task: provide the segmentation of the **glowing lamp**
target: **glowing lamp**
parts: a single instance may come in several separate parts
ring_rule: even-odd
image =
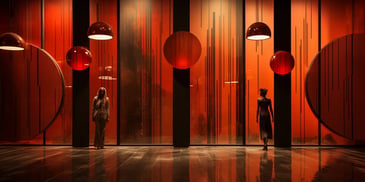
[[[89,50],[84,47],[80,46],[76,46],[72,48],[67,52],[66,59],[67,64],[74,70],[78,70],[78,71],[86,69],[89,67],[92,60],[92,56]]]
[[[189,32],[184,31],[180,31],[174,33],[168,37],[164,44],[163,51],[164,55],[166,59],[174,68],[181,69],[187,69],[194,65],[198,60],[201,54],[201,46],[200,42],[196,36]]]
[[[90,27],[89,27],[87,32],[88,38],[96,40],[109,40],[113,38],[113,36],[112,27],[108,24],[104,22],[99,22],[101,21],[93,23]]]
[[[249,27],[246,34],[246,38],[249,40],[262,40],[269,39],[271,36],[271,32],[269,27],[264,23],[260,22],[256,22],[249,26]]]
[[[0,35],[0,49],[4,50],[15,51],[20,51],[24,50],[25,44],[24,40],[17,34],[15,33],[8,32],[6,33],[2,33],[4,34]]]
[[[284,51],[277,51],[272,57],[270,61],[270,66],[271,68],[276,74],[283,75],[290,73],[294,67],[294,59],[292,55],[288,52]]]

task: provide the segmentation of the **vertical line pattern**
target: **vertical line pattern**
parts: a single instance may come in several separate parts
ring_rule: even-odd
[[[120,44],[121,40],[120,35],[121,31],[120,24],[121,19],[120,6],[120,0],[117,0],[117,32],[118,30],[117,37],[117,110],[116,108],[117,114],[117,137],[117,145],[120,145],[120,140],[121,136],[120,132],[121,114],[120,108],[121,110],[121,95],[122,91],[121,86],[121,66],[120,61],[121,63],[120,48]],[[117,159],[119,159],[118,157]],[[117,176],[118,178],[118,175]]]
[[[312,38],[313,33],[312,35],[313,32],[313,20],[312,17],[313,19],[313,15],[312,6],[313,8],[312,0],[310,0],[310,36],[311,40]]]
[[[244,123],[242,125],[242,127],[244,127],[239,129],[242,130],[242,144],[245,145],[246,143],[246,117],[245,119],[246,113],[246,107],[245,103],[246,93],[246,71],[245,44],[245,38],[241,39],[239,39],[243,42],[241,47],[237,46],[237,51],[240,50],[243,52],[238,56],[243,60],[237,60],[240,64],[236,64],[240,66],[238,66],[240,78],[239,81],[239,88],[238,93],[242,99],[239,100],[239,106],[241,107],[237,107],[237,112],[238,114],[242,113],[239,118],[240,123]],[[245,7],[245,1],[242,2],[242,21],[238,21],[243,23],[242,24],[242,30],[238,32],[237,31],[237,35],[243,35],[244,38],[245,26],[246,22],[245,17],[246,17],[245,12],[246,12]]]
[[[295,91],[297,94],[298,90],[298,69],[297,67],[299,66],[295,66],[295,80],[294,78],[295,82]],[[298,57],[297,53],[298,49],[297,44],[297,26],[295,26],[295,34],[294,36],[295,40],[294,44],[295,44],[294,48],[295,46],[295,56],[296,60]],[[301,80],[300,79],[300,84],[302,84],[301,82],[303,81]]]
[[[354,129],[353,112],[353,74],[354,58],[354,51],[353,34],[351,34],[351,45],[352,49],[351,54],[351,71],[350,75],[351,83],[351,88],[349,88],[350,90],[349,89],[349,94],[351,95],[350,99],[350,104],[349,104],[351,109],[350,110],[351,112],[349,113],[351,118],[352,136],[351,138],[354,139]],[[352,0],[352,6],[354,9],[354,3]],[[354,15],[353,13],[353,17],[354,19]],[[354,27],[354,24],[353,25]]]
[[[172,6],[172,2],[171,4],[172,0],[169,0],[169,35],[171,35],[171,31],[172,25],[171,20],[171,16],[172,10],[171,12]]]
[[[32,57],[31,56],[29,60],[29,58],[26,59],[26,63],[27,71],[26,69],[27,74],[26,78],[27,84],[27,120],[28,136],[32,135],[31,134],[30,113],[30,97],[31,99],[30,94],[30,62]]]
[[[202,16],[203,11],[203,7],[202,9],[203,5],[202,7],[203,1],[204,0],[200,0],[200,27],[202,27],[202,18],[203,14]]]
[[[301,51],[305,48],[303,48],[303,44],[302,40],[300,40],[299,49],[300,50],[299,53],[299,67],[300,65],[299,72],[300,70],[299,77],[300,77],[299,80],[302,80],[302,76],[303,72],[302,71],[303,55],[303,51]],[[300,90],[299,88],[300,98],[300,115],[302,114],[302,95],[303,97],[302,90],[302,84],[300,84]],[[300,116],[300,121],[301,121],[301,117]],[[301,128],[301,123],[300,126]]]
[[[318,55],[319,60],[318,65],[319,63],[318,69],[319,71],[318,76],[319,74],[318,85],[318,112],[319,118],[322,116],[321,115],[321,53],[320,53]],[[321,50],[321,0],[318,0],[318,49],[319,53]],[[321,145],[321,124],[319,119],[318,126],[318,145]]]
[[[261,0],[261,22],[263,22],[263,0]]]
[[[260,79],[259,81],[260,75],[259,77],[260,73],[259,70],[260,72],[259,67],[259,55],[257,55],[257,91],[255,93],[259,91]]]
[[[159,56],[159,81],[160,85],[159,94],[159,113],[160,131],[160,144],[162,141],[162,87],[162,53],[161,49],[163,45],[162,46],[162,42],[163,24],[163,5],[162,1],[164,0],[160,0],[160,9],[161,7],[160,16],[160,20],[161,18],[160,25],[160,31],[159,42],[159,46],[155,46],[158,48]]]
[[[256,22],[260,21],[259,20],[259,2],[260,1],[256,0]]]
[[[327,112],[329,112],[330,100],[330,78],[331,80],[330,75],[330,49],[329,47],[325,48],[327,49],[326,53],[327,53],[326,57],[326,61],[327,65],[326,63],[327,73],[326,71],[327,75],[327,81],[326,79],[327,87],[326,91],[327,93],[327,98],[326,96],[327,102]]]
[[[302,87],[302,83],[300,85],[299,94],[299,109],[299,113],[300,133],[300,141],[302,141],[302,133],[305,133],[305,131],[302,132],[302,113],[303,115],[302,106],[303,106],[302,102],[303,98]],[[299,80],[302,82],[302,76],[303,72],[302,67],[303,60],[304,48],[302,40],[300,40],[299,46],[299,67],[300,65],[299,72]],[[305,29],[303,25],[303,27],[303,35],[306,36],[304,35]],[[305,122],[304,120],[303,122]]]
[[[334,88],[334,72],[333,74],[334,70],[334,60],[333,62],[334,58],[334,53],[333,48],[334,50],[334,46],[335,45],[331,44],[332,51],[331,54],[332,52],[331,57],[331,75],[332,73],[331,78],[332,84],[331,82],[332,86],[332,91]],[[329,98],[328,100],[330,100]]]
[[[44,49],[44,0],[41,0],[41,48]]]
[[[247,114],[247,122],[246,120],[247,124],[247,138],[251,137],[250,136],[249,134],[250,130],[249,125],[250,127],[249,123],[250,125],[250,120],[249,116],[251,115]],[[247,79],[247,95],[249,96],[250,92],[250,81],[251,80]],[[248,96],[247,99],[247,113],[250,113],[250,105],[248,103],[251,103],[249,102],[250,100]]]
[[[350,116],[351,115],[352,132],[352,139],[354,139],[354,131],[353,114],[353,64],[354,66],[353,58],[354,60],[353,55],[354,57],[353,52],[354,52],[353,47],[354,46],[353,41],[354,25],[355,12],[354,8],[355,8],[354,0],[352,0],[352,27],[351,42],[352,40],[351,44],[352,48],[351,50],[352,50],[351,54],[352,52],[351,58],[352,56],[351,63],[351,100],[350,104],[351,110]]]
[[[337,69],[338,67],[337,72],[338,79],[337,81],[338,85],[337,83],[338,86],[338,89],[340,89],[340,40],[338,40],[337,43],[338,47],[337,48],[338,55],[336,56],[338,56],[337,63]]]

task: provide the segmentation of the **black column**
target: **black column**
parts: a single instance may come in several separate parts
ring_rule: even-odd
[[[72,75],[73,75],[72,86],[73,84],[72,109],[72,147],[89,147],[89,83],[89,68],[85,70],[79,71],[73,70]],[[89,40],[87,36],[87,32],[89,25],[89,0],[73,0],[73,46],[81,46],[89,48]]]
[[[190,69],[179,70],[174,68],[173,71],[173,143],[174,147],[188,147],[190,144]],[[182,31],[190,31],[190,0],[174,0],[173,5],[173,32]]]
[[[286,75],[282,75],[274,74],[274,116],[275,120],[274,127],[275,134],[274,138],[274,142],[276,147],[291,147],[291,75],[290,73]],[[281,50],[291,53],[291,0],[274,0],[274,48],[275,52]]]

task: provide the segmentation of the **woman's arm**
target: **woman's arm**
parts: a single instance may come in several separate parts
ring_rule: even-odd
[[[97,98],[94,98],[92,108],[92,120],[95,121],[96,110],[96,106]]]
[[[272,107],[271,100],[269,100],[269,108],[272,118],[272,122],[274,122],[273,110]]]
[[[107,96],[106,101],[105,105],[106,103],[107,117],[108,122],[109,120],[110,113],[109,104],[109,99]]]
[[[261,101],[257,100],[257,107],[256,120],[257,124],[258,122],[258,118],[260,109],[259,104],[259,102]]]

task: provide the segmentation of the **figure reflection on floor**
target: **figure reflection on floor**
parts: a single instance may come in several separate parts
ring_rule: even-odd
[[[260,159],[260,182],[268,182],[272,181],[272,175],[273,165],[273,161],[270,159],[268,159],[267,152],[265,152],[261,154]]]
[[[94,174],[93,179],[94,182],[109,182],[109,179],[108,174],[105,169],[104,158],[104,151],[98,150],[95,154],[95,170]]]

